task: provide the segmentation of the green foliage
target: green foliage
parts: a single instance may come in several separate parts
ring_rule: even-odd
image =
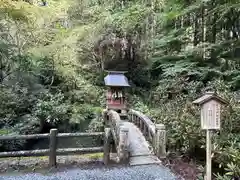
[[[101,103],[99,99],[101,91],[88,81],[89,77],[83,75],[85,70],[78,67],[78,57],[73,55],[78,46],[71,47],[76,42],[75,35],[78,28],[72,31],[68,31],[68,26],[64,26],[69,1],[67,2],[61,2],[49,1],[50,7],[43,7],[32,5],[22,1],[14,2],[4,1],[1,5],[1,12],[5,18],[1,19],[0,23],[1,27],[0,42],[0,89],[0,109],[0,128],[1,134],[30,134],[46,132],[51,127],[57,127],[60,132],[81,131],[85,131],[92,120],[96,117],[95,113],[96,109]],[[14,141],[8,142],[5,141],[0,143],[0,149],[5,150],[12,150],[23,149],[27,141]],[[63,15],[64,19],[58,16]]]
[[[149,12],[150,12],[149,8],[147,8],[143,5],[138,4],[131,6],[122,12],[115,13],[113,17],[114,18],[113,25],[117,27],[116,28],[124,32],[134,33],[130,31],[137,31],[142,28],[144,21],[144,20]]]
[[[56,95],[48,94],[44,94],[42,99],[37,100],[34,110],[34,112],[35,116],[46,122],[51,124],[54,126],[55,126],[61,122],[63,122],[67,120],[68,119],[69,105],[66,104],[63,100],[64,96],[60,93],[61,94],[54,94]]]
[[[230,30],[228,27],[231,23],[234,27],[235,18],[239,18],[239,9],[233,1],[228,3],[224,1],[205,1],[204,5],[208,13],[202,17],[202,12],[203,3],[199,2],[175,1],[165,1],[162,11],[156,11],[158,25],[154,26],[155,34],[153,38],[148,59],[151,86],[151,89],[146,90],[146,83],[141,86],[148,98],[143,98],[139,99],[142,103],[133,103],[135,107],[153,117],[157,121],[165,124],[168,131],[168,151],[179,151],[183,153],[193,153],[197,154],[196,149],[204,149],[205,145],[205,134],[200,129],[200,120],[199,109],[193,106],[191,102],[202,94],[205,88],[215,89],[221,96],[230,101],[230,106],[222,112],[222,129],[220,133],[216,133],[214,137],[214,156],[213,160],[225,169],[226,175],[219,174],[218,178],[232,179],[234,177],[239,177],[239,162],[238,158],[239,146],[239,104],[235,99],[236,93],[239,89],[239,56],[236,52],[239,47],[239,36],[232,36],[228,35]],[[203,43],[203,29],[206,28],[206,42]],[[227,24],[226,28],[222,28],[221,24]],[[196,17],[200,21],[196,24]],[[202,21],[205,21],[205,27]],[[217,19],[213,19],[214,15]],[[149,77],[144,78],[149,80]],[[239,30],[236,29],[237,34]],[[230,8],[225,7],[230,6]]]
[[[225,169],[226,175],[218,173],[218,179],[230,179],[239,175],[239,133],[240,129],[239,118],[240,113],[239,104],[234,98],[240,86],[239,35],[239,4],[237,0],[227,2],[222,0],[194,1],[179,0],[133,1],[111,1],[83,0],[79,1],[49,0],[46,7],[40,6],[23,1],[13,1],[1,0],[0,5],[0,95],[0,134],[16,134],[39,133],[50,127],[56,127],[62,132],[69,131],[101,130],[102,126],[101,117],[101,111],[104,106],[105,100],[103,84],[104,68],[119,68],[126,67],[132,85],[129,100],[133,107],[151,116],[154,120],[165,124],[168,131],[168,151],[179,151],[183,153],[188,153],[205,146],[205,134],[200,130],[199,109],[190,103],[201,94],[206,87],[216,89],[219,94],[230,101],[230,106],[222,112],[222,130],[214,135],[214,161],[220,164]],[[5,143],[1,142],[0,147],[4,149],[15,149],[22,148],[25,142]],[[204,15],[203,8],[208,9]]]

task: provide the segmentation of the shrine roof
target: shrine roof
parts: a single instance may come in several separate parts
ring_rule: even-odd
[[[124,72],[118,71],[108,71],[109,74],[104,78],[105,84],[107,86],[123,87],[128,87],[131,85],[129,85],[127,77],[124,74]]]

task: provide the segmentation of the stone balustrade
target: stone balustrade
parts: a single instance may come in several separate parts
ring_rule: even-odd
[[[104,121],[106,126],[109,126],[111,130],[111,133],[113,137],[116,146],[117,154],[120,162],[127,161],[129,155],[128,150],[129,143],[128,140],[128,131],[129,131],[127,127],[124,127],[124,123],[120,118],[119,114],[115,111],[111,110],[107,111],[104,111],[103,114]]]

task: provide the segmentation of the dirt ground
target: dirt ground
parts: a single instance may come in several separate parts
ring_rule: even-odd
[[[202,169],[199,168],[197,164],[197,163],[192,160],[185,157],[170,157],[162,160],[163,164],[164,165],[170,169],[173,173],[178,175],[179,177],[179,179],[190,180],[197,180],[199,175],[202,174]]]

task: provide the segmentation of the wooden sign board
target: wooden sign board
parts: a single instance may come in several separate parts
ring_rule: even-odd
[[[202,105],[201,110],[201,128],[204,129],[220,129],[220,111],[221,105],[218,101],[212,100],[211,100],[206,103]]]
[[[195,104],[197,104],[201,106],[201,128],[204,129],[208,130],[215,129],[220,129],[220,117],[221,105],[223,104],[227,104],[227,102],[213,92],[206,92],[204,95],[193,102]]]

